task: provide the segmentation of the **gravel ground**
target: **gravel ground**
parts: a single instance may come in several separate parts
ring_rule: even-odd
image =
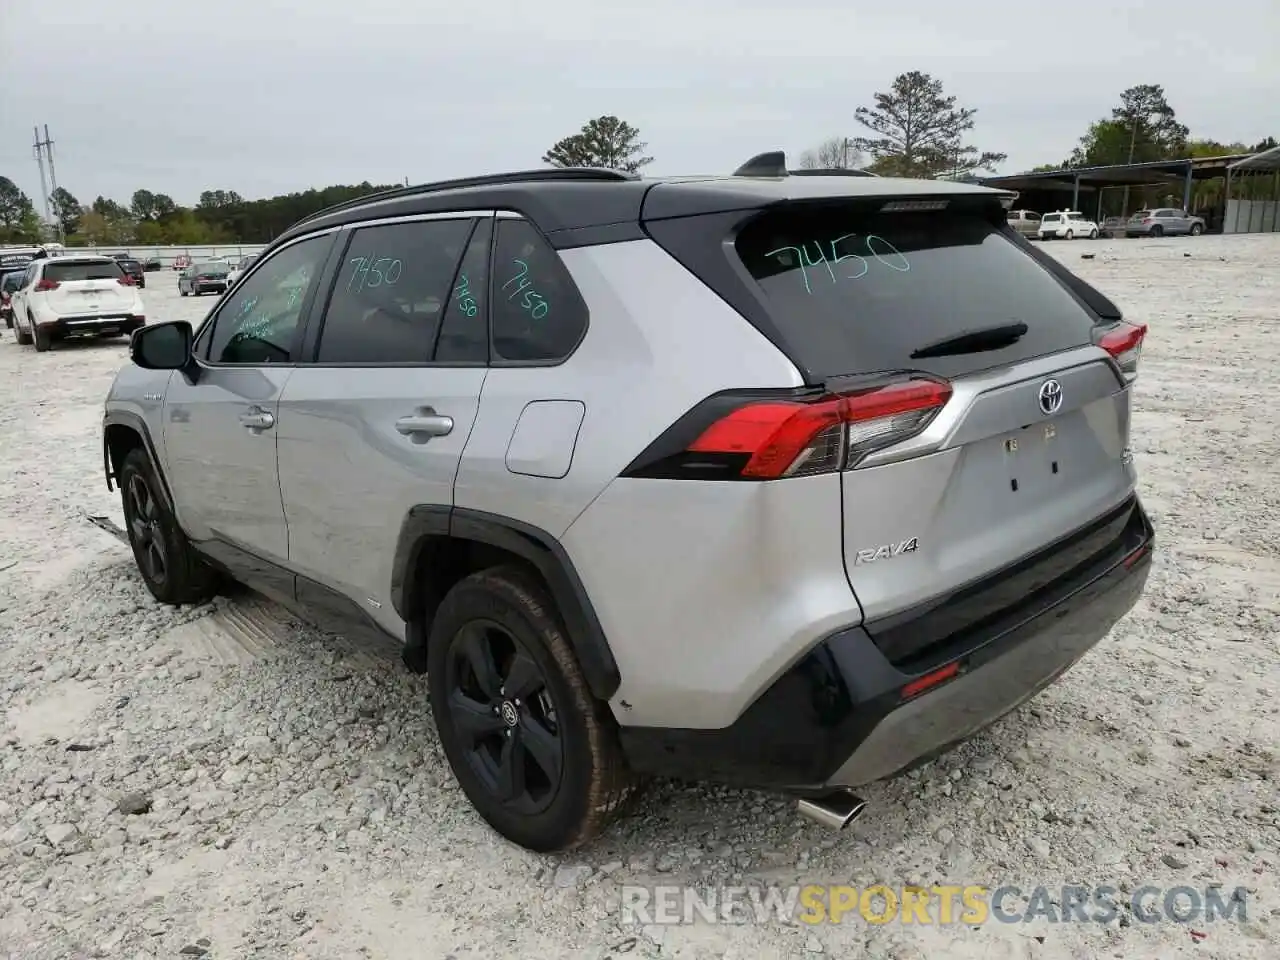
[[[1280,439],[1273,397],[1280,394],[1280,236],[1184,240],[1054,243],[1045,248],[1113,295],[1131,318],[1151,324],[1137,397],[1133,442],[1147,503],[1158,526],[1159,553],[1143,603],[1063,680],[971,743],[904,779],[865,790],[870,810],[842,835],[801,820],[783,798],[705,786],[656,783],[632,815],[596,844],[565,858],[536,856],[501,842],[469,808],[446,767],[429,715],[424,683],[390,660],[304,628],[273,606],[247,598],[177,611],[154,604],[124,547],[86,518],[121,516],[101,477],[100,402],[126,350],[121,340],[63,347],[42,357],[0,336],[0,619],[0,955],[21,958],[212,956],[217,958],[600,957],[794,957],[819,954],[883,958],[1280,957],[1280,765],[1280,628]],[[621,884],[789,884],[820,882],[858,884],[1112,885],[1123,893],[1144,885],[1245,888],[1247,920],[1140,923],[1122,909],[1111,923],[988,923],[979,927],[864,923],[623,926],[618,908]],[[152,319],[198,318],[214,300],[178,299],[173,273],[152,274],[144,296]]]

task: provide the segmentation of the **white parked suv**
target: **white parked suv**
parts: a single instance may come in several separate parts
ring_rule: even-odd
[[[17,343],[33,344],[38,352],[47,351],[54,341],[77,336],[128,335],[145,324],[145,311],[138,289],[116,260],[98,256],[66,256],[31,261],[17,290],[10,296]]]
[[[1079,237],[1097,238],[1099,231],[1097,223],[1087,218],[1079,211],[1060,211],[1046,214],[1041,219],[1038,234],[1040,240],[1057,239],[1065,239],[1069,240]]]

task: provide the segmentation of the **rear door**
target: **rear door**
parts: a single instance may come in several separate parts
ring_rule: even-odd
[[[289,559],[297,574],[342,593],[393,634],[402,628],[390,602],[392,570],[399,528],[410,509],[421,504],[451,506],[459,462],[475,419],[488,359],[486,287],[492,218],[450,215],[355,227],[345,232],[346,249],[337,263],[329,300],[307,337],[304,362],[285,387],[280,401],[280,484],[289,530]],[[310,585],[299,580],[300,598]]]
[[[62,317],[127,315],[132,312],[134,297],[132,287],[127,284],[124,272],[116,261],[106,258],[99,260],[54,261],[45,265],[42,280],[57,286],[39,293],[51,310]]]
[[[938,202],[943,209],[922,210],[881,200],[774,209],[750,221],[739,233],[734,248],[794,356],[832,391],[842,393],[912,376],[927,401],[893,415],[902,421],[879,420],[866,436],[850,425],[842,491],[846,571],[868,621],[875,622],[942,599],[1090,523],[1129,497],[1135,480],[1126,455],[1129,409],[1125,379],[1104,351],[1095,346],[1099,321],[1003,227],[1003,214],[955,200]],[[893,429],[927,421],[925,432],[890,446]]]

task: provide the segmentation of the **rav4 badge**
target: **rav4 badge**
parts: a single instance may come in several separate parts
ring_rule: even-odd
[[[886,544],[877,547],[858,550],[855,559],[855,565],[861,565],[885,559],[891,559],[905,554],[914,553],[918,548],[918,537],[913,537],[896,543]]]

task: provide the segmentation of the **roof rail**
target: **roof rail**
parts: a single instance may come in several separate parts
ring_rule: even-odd
[[[824,168],[822,169],[803,169],[788,171],[791,176],[833,176],[876,177],[879,175],[866,170],[853,168]]]
[[[835,168],[788,170],[786,162],[786,157],[784,151],[772,151],[756,155],[734,171],[733,176],[742,177],[828,176],[876,177],[876,174],[864,170]]]
[[[373,202],[454,189],[512,183],[548,181],[587,181],[620,182],[640,180],[639,174],[600,167],[554,167],[485,175],[419,184],[366,194],[327,207],[298,221],[295,226],[341,211]]]

